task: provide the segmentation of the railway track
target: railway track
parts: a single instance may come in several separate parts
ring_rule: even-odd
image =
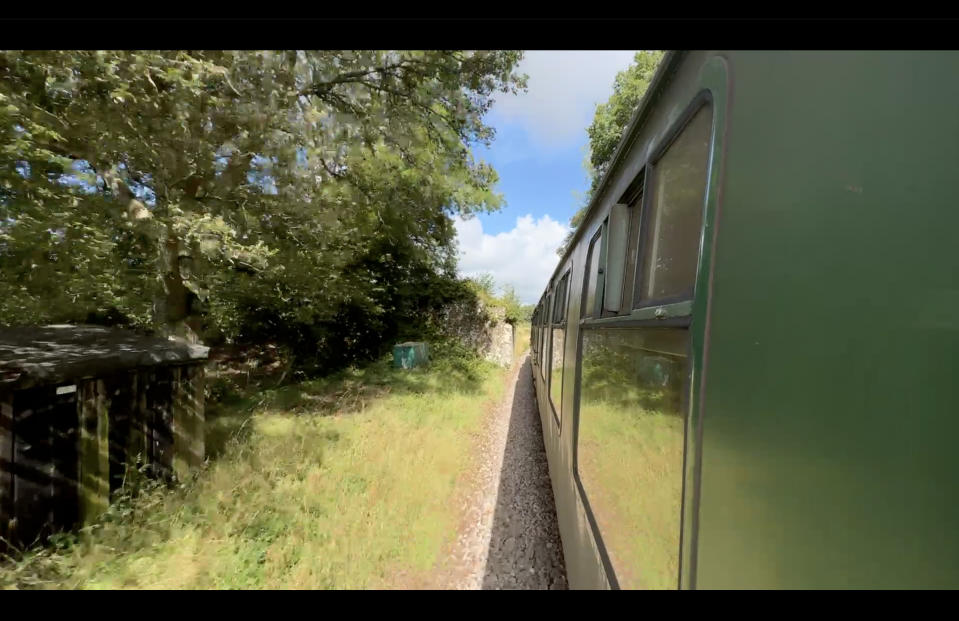
[[[474,447],[474,464],[471,480],[461,506],[463,511],[458,536],[449,554],[443,587],[457,589],[567,589],[565,569],[546,457],[533,391],[528,356],[524,355],[514,366],[508,378],[510,386],[501,402],[491,409],[483,431]]]

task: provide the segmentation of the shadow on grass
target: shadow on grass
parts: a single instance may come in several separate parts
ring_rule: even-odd
[[[208,459],[216,459],[222,455],[233,442],[245,442],[249,437],[251,426],[249,422],[253,415],[256,405],[256,400],[251,397],[243,397],[235,395],[225,401],[215,402],[207,405],[205,425],[205,452]]]
[[[206,405],[206,454],[211,460],[221,456],[233,443],[247,441],[252,428],[250,421],[254,413],[278,412],[308,415],[328,415],[360,412],[379,398],[391,396],[434,394],[440,396],[454,394],[480,394],[483,382],[482,363],[477,360],[459,356],[436,357],[427,366],[410,369],[393,369],[391,357],[386,357],[362,367],[345,369],[329,376],[276,386],[267,378],[244,384],[213,372],[211,398]]]

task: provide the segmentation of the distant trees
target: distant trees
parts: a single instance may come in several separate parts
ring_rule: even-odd
[[[535,306],[522,304],[513,286],[508,284],[501,286],[502,295],[496,296],[497,285],[492,274],[483,273],[466,279],[466,284],[484,304],[501,307],[506,310],[506,320],[512,323],[530,321]]]
[[[513,286],[509,285],[504,285],[501,300],[506,309],[507,319],[513,322],[526,322],[531,320],[532,313],[534,309],[534,305],[526,305],[522,304]]]
[[[608,101],[597,105],[593,121],[587,130],[589,138],[590,155],[587,165],[591,179],[591,185],[584,198],[583,204],[570,220],[571,231],[556,252],[562,257],[576,230],[585,217],[586,211],[595,191],[607,170],[613,155],[632,116],[645,93],[656,70],[664,55],[663,51],[641,51],[636,53],[633,64],[628,68],[618,73],[614,81],[613,92]]]
[[[371,354],[423,308],[442,298],[455,274],[452,215],[496,210],[500,205],[494,169],[472,156],[471,144],[490,142],[494,131],[482,122],[495,93],[522,90],[526,78],[515,73],[521,52],[405,51],[62,51],[34,52],[0,51],[0,324],[100,320],[147,326],[191,338],[280,339],[295,345],[306,355],[348,358]]]

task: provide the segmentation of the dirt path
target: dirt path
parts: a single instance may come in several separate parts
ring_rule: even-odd
[[[458,537],[451,549],[442,580],[442,588],[463,589],[565,589],[567,585],[553,498],[534,393],[528,356],[524,355],[514,366],[509,377],[510,386],[502,402],[490,412],[483,431],[477,441],[471,479],[461,500],[462,518]]]

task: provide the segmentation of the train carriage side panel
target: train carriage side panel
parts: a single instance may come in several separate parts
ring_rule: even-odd
[[[959,269],[956,252],[959,119],[954,106],[959,97],[959,54],[952,52],[731,53],[735,76],[723,203],[718,232],[705,391],[696,586],[700,588],[957,588],[959,579],[959,502],[957,438],[959,434]]]
[[[571,265],[568,315],[566,326],[563,382],[561,426],[554,418],[547,394],[551,387],[542,380],[550,370],[544,368],[543,378],[536,373],[537,391],[552,481],[570,586],[574,588],[606,588],[617,582],[608,573],[609,562],[602,541],[598,541],[596,524],[587,513],[583,495],[574,476],[574,444],[577,440],[577,391],[573,389],[577,382],[582,362],[578,357],[581,338],[580,326],[582,293],[590,240],[601,227],[611,208],[629,188],[644,169],[654,148],[660,147],[702,89],[702,73],[712,54],[688,53],[680,56],[653,97],[644,122],[639,126],[634,139],[621,155],[620,162],[584,223],[574,246],[557,268],[551,281],[552,288]],[[626,319],[631,313],[631,295],[626,295],[621,315]],[[678,533],[681,513],[676,509],[675,529]],[[545,345],[552,339],[547,329]]]

